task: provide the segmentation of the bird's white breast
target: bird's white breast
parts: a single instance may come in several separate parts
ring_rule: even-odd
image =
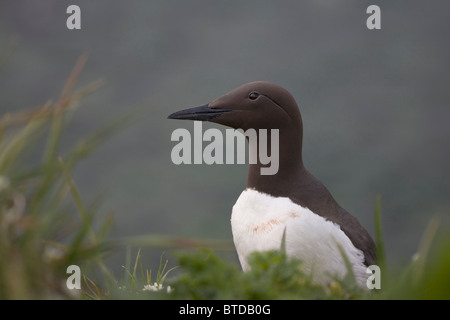
[[[314,213],[308,209],[296,204],[286,197],[273,197],[267,194],[251,189],[246,189],[242,193],[233,207],[231,219],[233,238],[242,268],[248,270],[247,256],[252,252],[274,250],[280,249],[284,230],[286,230],[285,245],[287,256],[295,257],[303,261],[306,272],[312,272],[313,280],[324,284],[330,281],[330,276],[342,277],[346,274],[347,270],[338,246],[343,249],[351,264],[356,278],[360,284],[365,284],[367,277],[363,252],[355,247],[339,226]]]

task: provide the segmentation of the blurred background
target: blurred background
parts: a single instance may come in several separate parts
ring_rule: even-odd
[[[450,47],[449,2],[444,0],[374,1],[348,0],[262,1],[137,1],[98,0],[94,1],[30,0],[1,0],[0,5],[0,48],[13,47],[11,53],[0,69],[0,113],[23,110],[43,105],[48,99],[57,99],[78,57],[85,51],[90,55],[77,86],[81,87],[98,79],[104,79],[106,85],[83,101],[83,105],[74,115],[63,137],[69,145],[122,111],[139,106],[145,109],[145,116],[110,140],[77,167],[73,177],[86,202],[101,199],[100,215],[114,213],[115,221],[110,234],[112,238],[158,234],[231,240],[230,214],[232,206],[246,185],[247,165],[173,165],[169,154],[175,143],[170,138],[173,130],[181,127],[193,131],[193,123],[165,119],[169,114],[180,109],[204,104],[246,82],[260,80],[275,82],[289,90],[297,100],[304,120],[304,161],[307,168],[326,185],[339,203],[356,217],[374,236],[374,207],[377,194],[381,195],[384,233],[388,262],[401,264],[410,260],[430,219],[437,214],[445,224],[450,218]],[[66,9],[71,3],[81,7],[81,30],[68,30]],[[366,9],[372,3],[381,7],[381,30],[368,30]],[[162,250],[154,249],[148,254],[159,260]]]

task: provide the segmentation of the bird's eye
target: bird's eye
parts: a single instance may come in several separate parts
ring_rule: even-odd
[[[261,95],[257,92],[254,91],[250,93],[248,97],[249,97],[250,100],[255,100]]]

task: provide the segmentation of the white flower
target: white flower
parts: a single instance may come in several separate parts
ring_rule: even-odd
[[[143,289],[141,290],[146,291],[152,291],[154,292],[162,290],[164,288],[162,284],[159,284],[155,282],[153,285],[144,285]],[[167,293],[168,293],[172,292],[172,288],[169,286],[167,286],[166,289]]]
[[[162,289],[163,288],[162,284],[159,284],[155,282],[153,285],[145,285],[143,289],[141,290],[146,291],[158,291]]]

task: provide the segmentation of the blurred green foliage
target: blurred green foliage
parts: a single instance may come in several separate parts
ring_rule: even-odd
[[[221,259],[214,253],[206,251],[180,255],[179,260],[180,267],[186,272],[169,282],[174,291],[168,294],[166,298],[181,299],[252,299],[256,300],[279,299],[354,299],[361,296],[361,290],[350,281],[345,280],[332,282],[329,286],[323,287],[314,283],[309,275],[305,274],[302,270],[300,260],[290,259],[281,251],[255,252],[249,258],[250,271],[244,273],[237,264],[232,264]]]
[[[83,54],[76,65],[58,101],[54,103],[50,101],[43,106],[30,111],[4,114],[0,121],[1,140],[0,145],[0,299],[55,298],[71,297],[70,293],[65,289],[66,269],[71,264],[97,260],[103,250],[102,241],[111,222],[108,218],[94,231],[92,211],[81,203],[79,195],[70,174],[77,162],[92,152],[107,136],[103,129],[83,139],[64,156],[59,156],[60,138],[67,115],[74,110],[82,98],[99,87],[100,83],[96,82],[83,89],[75,91],[75,84],[87,58]],[[30,154],[34,156],[41,153],[41,162],[29,161]],[[71,203],[75,203],[78,210],[73,210]]]

